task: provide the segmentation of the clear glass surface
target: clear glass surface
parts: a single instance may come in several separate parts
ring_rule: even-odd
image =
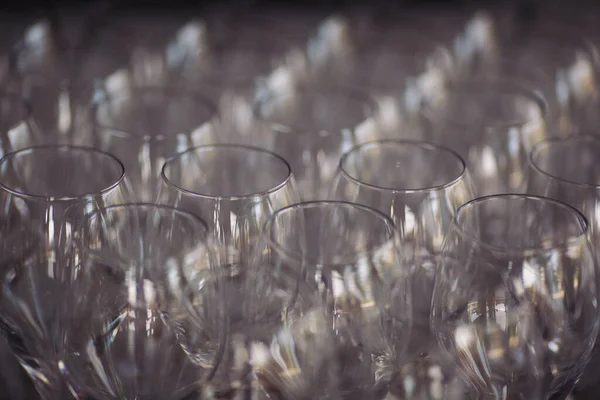
[[[411,269],[415,325],[423,329],[428,326],[436,260],[440,252],[444,238],[457,208],[474,197],[474,187],[465,163],[458,154],[446,148],[425,142],[394,140],[381,140],[363,144],[352,149],[342,157],[330,196],[335,199],[350,201],[372,207],[391,217],[401,232],[400,244],[402,249],[402,257]]]
[[[269,215],[278,209],[296,202],[298,197],[294,176],[288,163],[277,154],[251,146],[219,144],[196,147],[169,158],[163,166],[161,183],[159,188],[158,201],[193,213],[200,216],[209,223],[210,229],[221,249],[220,257],[223,265],[230,265],[232,275],[247,261],[253,245]]]
[[[518,83],[494,79],[475,79],[439,90],[433,97],[429,98],[424,113],[427,135],[435,142],[441,143],[458,152],[465,160],[472,173],[478,195],[487,195],[501,193],[524,192],[526,183],[528,153],[536,143],[551,135],[548,125],[546,101],[541,97]]]
[[[597,276],[593,254],[587,237],[588,227],[583,215],[566,204],[547,198],[524,195],[506,194],[478,198],[460,207],[446,236],[436,278],[432,306],[431,324],[441,346],[449,351],[469,381],[478,392],[496,396],[506,392],[510,398],[564,398],[570,393],[588,361],[598,329]]]
[[[20,363],[28,373],[42,398],[53,399],[61,393],[61,382],[56,365],[57,357],[58,334],[62,321],[60,309],[65,299],[67,267],[64,262],[69,246],[73,225],[83,214],[103,205],[126,201],[130,195],[125,177],[123,165],[113,156],[93,149],[63,146],[44,146],[27,148],[7,155],[0,161],[0,198],[3,206],[1,235],[2,257],[3,300],[0,304],[2,319],[2,330],[8,335],[10,344]]]
[[[600,214],[598,205],[600,201],[600,163],[597,156],[600,151],[600,139],[593,136],[583,135],[548,139],[537,144],[530,154],[530,173],[528,185],[528,192],[560,200],[580,210],[586,217],[589,224],[588,235],[592,248],[596,255],[596,261],[600,260]],[[600,354],[596,348],[592,361],[578,384],[581,389],[594,384],[596,377],[595,369],[600,361]]]
[[[410,292],[407,269],[401,262],[398,251],[396,229],[392,221],[384,215],[368,207],[351,203],[330,201],[315,201],[296,204],[276,211],[267,222],[255,253],[250,271],[266,271],[270,274],[294,276],[302,282],[298,296],[316,296],[325,308],[327,317],[327,330],[333,336],[329,355],[339,362],[336,387],[342,392],[342,398],[378,398],[388,382],[382,372],[398,362],[408,343],[411,323]],[[253,295],[252,302],[259,302],[257,306],[250,309],[252,315],[271,307],[260,306],[260,302],[271,302],[262,290]],[[326,395],[318,388],[313,388],[317,397]],[[253,280],[262,278],[259,273],[251,282],[253,287],[259,287]],[[272,316],[280,315],[275,308]],[[327,354],[324,349],[319,357]]]
[[[341,155],[357,144],[367,141],[380,132],[376,129],[377,121],[377,106],[371,97],[359,91],[338,86],[322,86],[320,87],[302,87],[257,103],[255,107],[255,114],[260,125],[257,144],[270,149],[284,157],[290,164],[298,183],[300,194],[303,200],[322,200],[326,198]]]
[[[139,87],[119,86],[114,89],[110,88],[94,107],[95,123],[87,139],[96,147],[114,154],[122,160],[126,167],[131,181],[139,201],[152,201],[156,198],[162,165],[169,157],[195,146],[214,143],[214,125],[217,114],[212,103],[196,93],[171,87]]]
[[[67,275],[68,293],[63,305],[66,316],[61,334],[61,346],[59,366],[72,391],[83,397],[99,399],[181,399],[199,391],[218,363],[226,332],[226,310],[220,307],[226,298],[217,274],[214,269],[208,224],[193,215],[172,208],[148,204],[127,204],[103,208],[89,214],[77,224],[74,248],[69,257],[70,270]],[[182,304],[188,284],[194,285],[202,295],[202,308],[195,314],[188,314]]]

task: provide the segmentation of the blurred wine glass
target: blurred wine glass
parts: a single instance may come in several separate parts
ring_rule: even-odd
[[[535,79],[536,87],[547,99],[554,129],[561,135],[570,134],[573,130],[590,128],[596,120],[594,108],[598,101],[598,74],[600,70],[600,54],[597,47],[582,27],[560,21],[545,18],[524,22],[514,15],[514,11],[491,14],[489,27],[494,34],[485,47],[473,55],[471,62],[477,64],[480,68],[498,72],[498,65],[512,65],[512,70],[517,71],[521,78],[529,79],[534,71],[540,78],[540,71],[543,75],[543,79]],[[473,68],[467,67],[464,72],[469,75]]]
[[[96,147],[114,154],[122,160],[126,167],[131,181],[139,200],[152,201],[156,198],[161,169],[167,158],[195,146],[214,143],[214,124],[216,117],[216,111],[212,103],[196,93],[170,87],[127,86],[121,87],[115,84],[119,89],[109,88],[94,106],[95,124],[89,133],[89,141]]]
[[[400,244],[403,258],[410,267],[413,281],[414,333],[415,339],[428,332],[431,300],[436,260],[440,253],[443,241],[457,208],[474,197],[473,183],[464,161],[459,155],[446,148],[425,142],[402,140],[379,140],[359,145],[348,152],[342,157],[336,177],[332,186],[330,198],[349,201],[370,206],[391,217],[401,232]]]
[[[103,208],[89,214],[76,225],[75,248],[69,260],[72,266],[68,275],[68,299],[65,303],[65,324],[61,333],[60,368],[71,389],[79,397],[101,399],[132,399],[147,398],[180,399],[202,390],[202,383],[207,380],[217,364],[225,338],[226,327],[225,310],[221,307],[225,299],[218,277],[213,268],[208,224],[193,215],[172,208],[150,204],[127,204]],[[181,306],[188,282],[200,283],[204,309],[200,312],[205,324],[192,326],[187,310]]]
[[[125,177],[123,165],[111,155],[89,148],[63,146],[42,146],[26,148],[9,154],[0,160],[0,198],[3,204],[1,236],[2,256],[1,270],[3,282],[1,309],[1,325],[18,360],[32,380],[41,397],[45,399],[54,399],[61,394],[62,386],[56,365],[57,359],[58,332],[62,322],[60,307],[65,299],[67,269],[65,259],[69,245],[73,223],[83,214],[103,205],[125,201],[131,196]]]
[[[527,169],[527,156],[533,145],[549,136],[547,109],[545,100],[537,94],[515,82],[493,79],[474,79],[441,89],[432,97],[428,98],[424,113],[428,134],[434,142],[441,143],[458,152],[466,161],[472,173],[478,195],[485,195],[509,192],[521,192],[525,190]]]
[[[81,131],[91,119],[90,105],[96,92],[102,87],[105,80],[111,73],[128,64],[128,56],[118,44],[125,39],[113,32],[102,32],[90,29],[78,36],[80,41],[66,40],[52,21],[45,19],[30,25],[13,51],[15,60],[8,85],[9,90],[17,93],[31,104],[32,116],[36,123],[45,134],[46,143],[82,144],[79,137]]]
[[[436,278],[432,306],[431,323],[440,345],[449,351],[475,389],[479,392],[525,399],[538,398],[557,399],[566,397],[573,388],[589,359],[598,329],[596,265],[587,237],[587,221],[578,211],[563,203],[547,198],[524,195],[506,194],[478,198],[460,207],[446,236]]]
[[[259,125],[256,143],[272,150],[281,155],[289,162],[297,180],[300,193],[303,200],[326,199],[328,191],[341,155],[357,144],[368,140],[379,132],[376,128],[377,122],[377,109],[376,104],[371,97],[356,90],[339,86],[313,87],[304,86],[257,103],[255,107],[255,114]]]

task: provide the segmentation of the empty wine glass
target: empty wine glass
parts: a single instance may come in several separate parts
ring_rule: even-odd
[[[402,265],[398,254],[396,229],[392,221],[384,215],[371,208],[353,203],[330,201],[316,201],[296,204],[282,209],[273,214],[266,224],[250,270],[258,268],[299,276],[313,292],[317,293],[327,307],[331,327],[335,335],[336,356],[340,364],[339,388],[347,396],[365,396],[372,399],[387,382],[379,380],[379,369],[387,368],[395,363],[406,347],[411,325],[410,288],[408,284],[406,267]],[[261,292],[254,294],[254,299],[265,301],[268,297]],[[266,307],[254,307],[258,312]]]
[[[121,87],[115,83],[116,88],[107,88],[104,98],[100,99],[95,106],[95,125],[92,130],[90,139],[94,146],[114,154],[122,160],[126,167],[132,184],[139,200],[152,201],[156,198],[156,189],[160,180],[160,171],[165,160],[175,154],[199,145],[214,143],[213,123],[217,113],[212,103],[195,93],[174,88],[158,87]]]
[[[162,180],[159,190],[158,201],[186,210],[200,216],[209,223],[210,229],[222,251],[222,265],[232,268],[231,273],[235,273],[247,261],[253,244],[260,233],[265,221],[273,211],[296,202],[298,197],[294,176],[288,163],[277,154],[254,147],[240,145],[218,144],[195,147],[187,151],[174,155],[165,162],[162,172]]]
[[[219,114],[224,117],[218,122],[228,127],[243,128],[247,130],[254,127],[253,105],[258,102],[288,91],[300,84],[305,78],[303,58],[293,53],[283,56],[277,53],[271,53],[271,48],[267,44],[267,48],[224,49],[212,54],[209,60],[202,58],[204,74],[195,80],[191,78],[186,78],[180,83],[189,85],[190,81],[198,81],[204,95],[218,106]],[[200,70],[195,68],[195,73]]]
[[[123,165],[111,155],[90,148],[62,146],[43,146],[28,148],[11,153],[0,160],[0,198],[2,203],[1,254],[2,293],[1,310],[1,325],[18,360],[30,376],[43,399],[55,399],[61,391],[61,383],[56,365],[57,336],[62,320],[58,309],[65,300],[67,268],[64,261],[73,222],[81,215],[103,205],[126,201],[130,195],[125,178]]]
[[[306,200],[325,199],[341,155],[357,144],[366,141],[379,132],[376,128],[377,108],[372,98],[359,91],[338,86],[327,87],[300,87],[256,104],[255,112],[261,131],[257,138],[257,142],[281,155],[289,162],[296,177],[302,199]]]
[[[543,98],[517,83],[495,79],[475,79],[439,90],[437,94],[429,98],[424,113],[425,118],[432,140],[446,145],[460,154],[466,161],[472,173],[478,194],[483,195],[508,192],[520,192],[525,191],[528,153],[535,144],[550,135],[547,128],[547,107]]]
[[[339,359],[331,325],[331,318],[317,291],[306,283],[299,272],[286,262],[285,249],[271,248],[265,240],[259,238],[252,258],[236,276],[230,276],[225,279],[227,301],[220,306],[227,308],[230,320],[229,337],[222,361],[211,381],[212,389],[220,397],[237,398],[245,393],[253,398],[269,398],[273,396],[293,399],[316,398],[330,399],[338,398]],[[201,309],[194,302],[193,310]]]
[[[425,142],[404,140],[379,140],[360,145],[347,152],[341,159],[338,172],[333,183],[330,196],[334,199],[350,201],[370,206],[391,217],[402,233],[400,240],[403,260],[411,267],[413,283],[414,324],[415,338],[429,331],[429,318],[436,259],[440,252],[444,237],[457,208],[474,197],[473,184],[464,161],[458,154],[446,148]]]
[[[492,39],[474,55],[474,59],[492,69],[497,67],[498,60],[507,60],[516,69],[531,71],[535,69],[542,71],[547,79],[537,80],[538,88],[544,95],[549,103],[550,113],[554,127],[560,134],[569,134],[575,129],[584,129],[594,121],[594,107],[598,98],[598,74],[600,70],[600,54],[596,46],[579,26],[571,26],[563,21],[553,21],[542,18],[530,20],[525,23],[516,18],[514,13],[495,13],[490,20],[489,29],[493,32]]]
[[[436,48],[428,47],[429,53],[418,54],[417,50],[405,45],[381,44],[352,55],[351,59],[331,65],[323,80],[353,87],[370,94],[377,103],[379,127],[387,137],[398,138],[417,138],[421,135],[420,112],[426,98],[452,78],[453,61],[449,52],[441,47]],[[403,40],[410,42],[411,35],[407,34]]]
[[[530,173],[528,187],[529,192],[560,200],[580,210],[586,217],[589,224],[588,236],[596,255],[596,259],[600,260],[599,248],[600,244],[600,215],[598,205],[600,198],[600,164],[596,156],[600,150],[600,139],[587,135],[580,135],[561,138],[550,138],[537,144],[530,154]],[[600,354],[596,348],[592,361],[577,386],[583,388],[594,383],[596,378],[595,367],[600,361]]]
[[[90,105],[97,90],[111,73],[127,64],[127,58],[116,44],[122,39],[118,34],[110,32],[99,32],[89,33],[94,29],[86,30],[83,34],[75,35],[82,43],[68,43],[57,29],[50,21],[43,20],[29,27],[15,49],[15,70],[9,83],[9,88],[30,102],[32,109],[32,118],[45,134],[46,143],[84,144],[79,141],[82,128],[91,120]]]
[[[566,204],[547,198],[506,193],[475,199],[459,208],[446,237],[434,289],[431,323],[440,344],[452,354],[467,378],[478,391],[498,396],[504,393],[517,398],[563,398],[568,395],[588,362],[598,329],[597,285],[596,266],[587,237],[587,222],[581,213]]]
[[[226,321],[222,286],[213,268],[208,224],[193,215],[173,208],[148,204],[127,204],[103,208],[87,215],[76,225],[75,247],[70,259],[71,271],[68,275],[68,299],[65,303],[65,325],[62,331],[61,370],[73,392],[80,398],[109,399],[181,399],[198,392],[218,363],[225,337]],[[200,312],[205,324],[192,326],[187,310],[181,306],[189,282],[200,284],[204,308]]]

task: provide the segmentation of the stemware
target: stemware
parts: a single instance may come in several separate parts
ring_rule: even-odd
[[[72,222],[86,212],[102,205],[126,201],[129,196],[123,165],[113,156],[90,148],[62,146],[42,146],[26,148],[9,154],[0,160],[0,198],[2,202],[1,254],[2,264],[1,270],[2,278],[1,325],[17,358],[32,380],[42,398],[53,399],[61,389],[56,364],[56,353],[57,335],[61,322],[59,308],[64,300],[67,267],[64,261],[71,235]]]
[[[168,87],[153,87],[121,86],[115,83],[115,87],[107,87],[104,98],[98,99],[95,109],[95,123],[89,139],[94,146],[117,156],[126,166],[130,180],[139,200],[152,201],[156,198],[156,189],[160,180],[160,171],[166,159],[191,147],[214,142],[214,121],[216,117],[216,111],[212,103],[196,93]]]
[[[514,69],[533,71],[535,69],[542,71],[547,79],[537,80],[538,88],[545,96],[549,104],[555,129],[561,134],[569,134],[575,129],[586,129],[590,123],[594,122],[594,107],[598,98],[598,74],[600,70],[600,54],[597,47],[590,39],[589,35],[578,26],[565,23],[564,21],[549,20],[543,17],[527,23],[521,23],[510,14],[497,13],[491,17],[490,29],[494,32],[493,38],[473,59],[492,69],[496,68],[499,60],[508,60]],[[543,7],[542,15],[547,7]]]
[[[542,195],[562,201],[580,210],[586,217],[589,223],[588,236],[597,259],[600,260],[600,215],[598,206],[600,199],[600,163],[596,157],[600,149],[600,139],[594,136],[586,135],[579,135],[560,138],[550,138],[537,144],[530,153],[530,173],[528,185],[528,191],[533,194]],[[596,379],[595,367],[600,361],[599,351],[595,350],[593,359],[579,384],[581,388],[591,385]]]
[[[446,148],[425,142],[404,140],[379,140],[359,145],[348,152],[341,158],[338,171],[333,183],[330,195],[333,199],[350,201],[370,206],[391,217],[401,232],[402,257],[412,268],[414,313],[415,337],[422,335],[428,328],[435,261],[440,252],[444,237],[457,208],[474,197],[473,184],[465,163],[459,155]]]
[[[210,229],[222,251],[222,264],[237,267],[247,261],[253,243],[260,233],[266,219],[273,212],[298,200],[296,184],[289,164],[277,154],[256,147],[228,144],[218,144],[195,147],[171,157],[164,163],[158,197],[160,203],[172,205],[200,216],[209,223]]]
[[[251,274],[257,269],[294,276],[301,281],[303,290],[318,295],[327,310],[330,329],[334,332],[335,357],[339,362],[339,390],[349,396],[361,394],[369,398],[377,398],[380,389],[387,383],[379,373],[396,363],[406,347],[411,325],[410,292],[406,268],[401,264],[397,247],[397,233],[394,224],[388,217],[369,207],[351,203],[334,201],[317,201],[296,204],[276,211],[266,223],[250,267]],[[263,290],[250,295],[256,305],[246,311],[246,315],[262,315],[269,298]],[[253,277],[251,286],[259,288]]]
[[[203,65],[202,69],[197,67],[192,69],[197,75],[201,70],[203,75],[198,77],[188,76],[183,76],[181,84],[188,84],[197,81],[205,96],[218,106],[219,114],[223,116],[219,123],[239,129],[253,128],[254,116],[252,111],[255,103],[289,91],[305,80],[304,64],[302,57],[292,52],[283,55],[276,52],[269,46],[265,48],[222,49],[211,54],[208,60],[204,57],[200,58]]]
[[[210,237],[207,224],[196,216],[173,208],[151,204],[124,204],[99,209],[86,215],[77,225],[74,249],[69,260],[71,267],[68,277],[68,299],[65,303],[65,324],[61,332],[60,367],[71,389],[80,398],[109,399],[181,399],[200,390],[218,363],[226,331],[226,311],[222,306],[225,299],[221,284],[212,264]],[[192,318],[181,305],[188,284],[195,284],[202,296],[203,308]],[[203,324],[192,324],[201,317]]]
[[[78,142],[81,130],[91,120],[90,105],[97,90],[103,86],[105,79],[117,69],[127,64],[127,56],[114,44],[120,42],[120,36],[114,33],[94,34],[85,33],[77,36],[82,43],[66,43],[50,22],[44,20],[30,26],[15,50],[15,68],[8,83],[10,90],[18,93],[31,104],[33,119],[45,134],[48,143],[83,144]]]
[[[381,44],[352,55],[350,59],[330,66],[324,80],[356,88],[370,94],[377,103],[379,128],[383,130],[387,137],[400,138],[418,138],[421,133],[419,116],[426,98],[433,95],[437,89],[452,78],[454,63],[449,51],[443,47],[427,48],[429,52],[417,53],[416,49],[401,45],[395,46]],[[411,36],[407,35],[403,40],[410,41]]]
[[[255,114],[260,125],[256,143],[270,149],[283,156],[291,165],[297,180],[302,200],[320,200],[325,199],[341,155],[355,145],[366,141],[378,132],[376,128],[377,110],[376,104],[371,97],[357,90],[338,86],[327,86],[315,87],[303,86],[257,103],[255,109]]]
[[[548,136],[546,102],[538,93],[532,92],[518,83],[499,79],[474,79],[439,89],[436,95],[429,97],[423,114],[431,140],[444,144],[456,151],[465,159],[473,175],[478,195],[485,195],[510,192],[521,192],[526,188],[527,156],[533,145]]]
[[[558,399],[568,395],[588,362],[598,329],[598,321],[596,264],[587,237],[587,222],[581,213],[566,204],[548,198],[515,194],[504,194],[478,198],[460,207],[446,236],[436,278],[432,304],[431,325],[441,346],[451,353],[475,390],[497,396],[505,393],[523,399],[539,398]]]

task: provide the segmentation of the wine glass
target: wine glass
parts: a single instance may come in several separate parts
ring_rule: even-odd
[[[499,79],[474,78],[439,90],[434,96],[429,97],[423,113],[428,132],[432,141],[444,144],[459,153],[467,162],[473,176],[478,195],[484,195],[509,192],[521,192],[525,190],[527,166],[527,156],[533,145],[550,135],[547,125],[547,106],[545,101],[538,93],[532,92],[518,83]]]
[[[493,38],[473,56],[474,61],[491,69],[497,68],[498,61],[506,60],[508,65],[512,64],[512,68],[524,71],[542,71],[546,79],[537,79],[538,88],[544,95],[548,102],[553,125],[559,134],[566,135],[577,129],[585,129],[595,121],[594,106],[597,102],[598,94],[597,84],[600,67],[600,54],[597,47],[586,32],[579,26],[566,24],[564,19],[560,21],[552,20],[543,17],[524,23],[510,13],[495,13],[491,18],[489,28],[493,32]],[[541,14],[549,7],[543,7]]]
[[[126,201],[130,196],[122,164],[111,155],[89,148],[53,145],[26,148],[9,154],[0,160],[0,198],[2,202],[1,255],[2,291],[1,314],[1,325],[18,360],[32,380],[41,397],[45,399],[55,399],[61,392],[61,382],[56,365],[56,348],[58,341],[58,332],[62,321],[59,309],[65,299],[67,267],[65,260],[74,221],[80,216],[100,206]]]
[[[86,30],[83,34],[75,35],[82,43],[70,43],[63,37],[60,29],[47,20],[42,20],[29,27],[15,49],[15,69],[8,84],[10,90],[16,92],[31,104],[33,120],[45,134],[46,143],[84,144],[79,141],[82,129],[86,128],[91,119],[90,106],[94,96],[103,85],[105,80],[116,70],[127,64],[127,57],[117,44],[123,40],[118,33],[110,32],[92,33],[93,29]]]
[[[171,87],[154,87],[120,86],[116,84],[114,88],[110,87],[104,92],[105,97],[98,99],[94,107],[95,122],[90,139],[94,146],[114,154],[122,160],[126,167],[131,181],[139,200],[152,201],[156,198],[156,191],[160,178],[160,171],[166,159],[191,147],[214,142],[213,124],[216,117],[216,111],[212,103],[195,93]]]
[[[303,86],[259,102],[255,105],[255,113],[260,131],[255,142],[280,154],[289,162],[296,177],[302,200],[319,200],[326,199],[329,187],[341,155],[358,143],[362,143],[378,133],[376,127],[377,111],[376,104],[371,97],[357,90],[338,86],[325,86],[317,87]]]
[[[287,262],[286,249],[271,247],[265,236],[261,236],[254,247],[253,256],[244,264],[244,269],[234,276],[228,276],[223,280],[228,299],[221,306],[227,308],[230,323],[228,339],[223,358],[210,383],[213,392],[219,397],[236,398],[243,395],[264,399],[272,396],[293,399],[314,398],[331,399],[338,398],[339,359],[331,324],[331,317],[318,291],[304,281],[294,264]],[[196,296],[185,296],[193,314],[203,309],[202,293],[198,302]],[[291,245],[303,245],[293,239],[293,231],[281,232],[289,237]]]
[[[195,147],[171,157],[164,163],[158,197],[158,202],[186,210],[200,216],[207,221],[217,244],[221,249],[222,265],[230,267],[232,274],[236,275],[247,261],[253,245],[261,231],[265,221],[271,213],[298,200],[298,196],[294,176],[288,163],[277,154],[255,147],[227,144],[219,144]]]
[[[452,354],[466,377],[478,391],[498,396],[503,392],[518,398],[563,398],[568,395],[588,362],[598,329],[598,321],[596,264],[587,237],[587,222],[581,213],[566,204],[548,198],[515,194],[502,194],[475,199],[459,208],[445,240],[434,288],[431,323],[440,345]]]
[[[375,399],[387,382],[379,379],[379,371],[395,363],[406,347],[411,325],[410,290],[407,278],[407,270],[400,260],[397,245],[397,233],[394,224],[388,217],[368,207],[352,203],[331,201],[317,201],[296,204],[279,210],[272,215],[266,223],[250,269],[251,273],[257,269],[298,276],[309,288],[304,290],[316,293],[326,307],[334,334],[335,352],[341,369],[339,373],[339,387],[344,396],[364,396]],[[259,305],[268,301],[267,293],[260,291],[252,297]],[[256,306],[251,310],[260,311],[267,308]]]
[[[392,138],[411,138],[418,139],[422,133],[420,114],[426,98],[452,79],[454,62],[448,50],[442,47],[426,46],[427,51],[421,50],[416,40],[411,46],[406,46],[413,37],[407,33],[400,44],[378,44],[354,54],[347,60],[337,62],[329,67],[322,80],[356,88],[370,94],[376,102],[378,110],[378,123],[383,135]]]
[[[596,260],[600,260],[598,251],[600,244],[600,217],[597,204],[600,198],[600,164],[595,157],[600,148],[600,139],[594,136],[586,135],[578,135],[561,138],[549,138],[536,145],[530,154],[530,173],[528,185],[528,191],[534,194],[542,195],[562,201],[580,210],[586,217],[589,224],[588,237],[596,254]],[[593,358],[578,385],[583,388],[595,382],[595,367],[600,361],[597,348]]]
[[[330,198],[349,201],[372,207],[391,217],[401,232],[402,257],[412,270],[414,315],[414,335],[416,339],[429,332],[429,318],[436,260],[440,253],[444,237],[457,208],[474,197],[473,183],[464,161],[459,155],[451,150],[428,142],[388,139],[364,143],[354,148],[341,157],[338,171],[331,189]]]
[[[225,299],[219,279],[213,268],[208,225],[196,216],[170,207],[139,203],[119,205],[99,209],[85,216],[76,226],[75,248],[69,260],[68,293],[64,311],[66,315],[63,329],[59,364],[71,390],[80,398],[109,399],[138,399],[143,398],[182,399],[202,390],[202,383],[209,378],[219,359],[226,332],[226,315],[222,305]],[[201,284],[204,309],[200,312],[205,325],[191,327],[191,318],[182,304],[188,282]]]

